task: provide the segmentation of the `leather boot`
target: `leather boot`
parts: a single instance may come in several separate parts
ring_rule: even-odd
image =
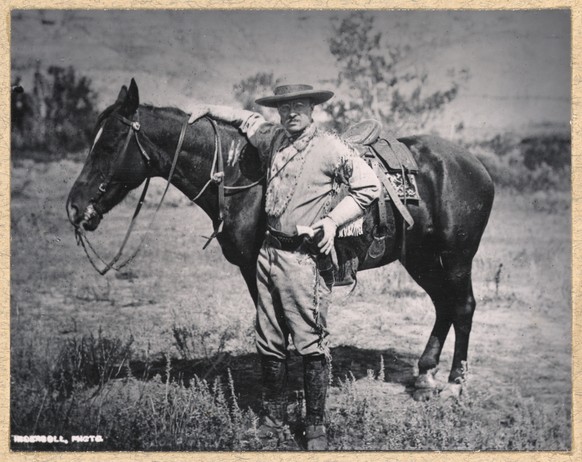
[[[286,360],[263,356],[261,359],[261,371],[263,388],[262,399],[262,406],[260,417],[259,426],[257,430],[257,437],[261,439],[270,439],[275,438],[279,441],[284,441],[290,438],[290,433],[286,423],[286,418],[287,402],[286,397],[287,375],[287,365]]]
[[[305,433],[308,450],[323,451],[328,449],[326,430],[324,422],[326,399],[329,376],[328,364],[324,355],[312,357],[303,357],[304,373],[304,381],[306,408]]]

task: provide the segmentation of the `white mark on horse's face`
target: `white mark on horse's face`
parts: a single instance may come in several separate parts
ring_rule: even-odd
[[[91,150],[92,152],[96,144],[101,136],[103,132],[103,124],[99,129],[92,144]]]

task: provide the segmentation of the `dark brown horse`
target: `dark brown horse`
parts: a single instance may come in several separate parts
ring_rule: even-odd
[[[420,168],[417,180],[421,202],[409,207],[416,225],[406,232],[405,258],[400,258],[408,272],[433,300],[436,311],[436,320],[426,347],[419,361],[419,376],[416,381],[417,396],[431,394],[437,386],[434,377],[445,340],[452,325],[455,332],[455,348],[447,393],[459,391],[464,372],[475,302],[472,290],[471,267],[492,207],[494,190],[491,178],[481,163],[466,150],[437,137],[420,136],[400,139],[412,152]],[[158,108],[139,104],[138,88],[133,79],[129,88],[123,87],[116,102],[100,115],[95,132],[97,138],[81,173],[72,188],[67,203],[69,219],[76,229],[95,230],[103,216],[148,177],[168,177],[181,130],[188,115],[176,108]],[[263,209],[264,182],[256,182],[261,167],[249,148],[239,161],[231,165],[226,160],[226,152],[232,143],[246,146],[246,138],[234,127],[218,122],[218,129],[224,157],[224,184],[242,187],[226,191],[223,210],[224,219],[218,240],[228,261],[239,267],[252,297],[256,301],[255,263],[265,230],[265,217]],[[196,202],[214,222],[215,230],[220,226],[218,188],[216,183],[209,181],[214,167],[215,133],[209,119],[201,119],[187,127],[171,182],[190,199],[200,195]],[[400,231],[394,238],[395,245],[387,245],[385,254],[378,264],[383,265],[399,259],[402,252]]]

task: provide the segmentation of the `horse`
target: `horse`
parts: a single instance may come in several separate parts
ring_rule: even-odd
[[[212,221],[216,236],[226,260],[239,267],[253,301],[258,301],[254,267],[266,230],[266,216],[263,208],[265,184],[258,173],[261,169],[245,136],[235,126],[208,118],[202,118],[187,126],[188,114],[176,108],[140,105],[137,83],[132,79],[129,88],[122,86],[116,101],[99,115],[93,134],[93,145],[80,174],[70,190],[66,206],[68,217],[77,233],[96,230],[105,214],[123,200],[127,193],[153,177],[162,177],[199,205]],[[411,229],[401,228],[400,243],[405,238],[406,245],[386,246],[385,254],[377,262],[377,267],[399,260],[413,279],[431,297],[436,313],[436,318],[426,346],[419,360],[413,396],[417,399],[426,399],[434,394],[459,396],[465,377],[469,340],[476,303],[473,293],[471,272],[473,259],[478,249],[493,204],[494,188],[490,175],[480,161],[465,149],[438,137],[425,135],[400,138],[412,153],[418,164],[417,187],[421,199],[418,204],[408,206],[415,223]],[[454,355],[447,383],[441,391],[435,378],[443,346],[452,326],[455,334]],[[243,153],[237,162],[229,162],[225,151],[219,146],[241,146]],[[222,178],[216,178],[217,162],[223,165]]]

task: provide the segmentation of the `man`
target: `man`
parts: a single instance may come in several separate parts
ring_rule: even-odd
[[[317,91],[307,85],[286,85],[275,88],[274,95],[258,99],[257,104],[278,109],[281,124],[268,123],[260,114],[221,106],[193,107],[190,123],[206,114],[238,126],[256,148],[267,166],[267,181],[265,202],[268,230],[257,261],[258,297],[256,327],[256,341],[261,360],[263,388],[263,414],[258,433],[282,437],[286,430],[286,395],[288,339],[290,335],[297,351],[303,357],[306,410],[305,434],[308,450],[327,450],[327,439],[324,418],[330,361],[328,341],[327,316],[333,282],[320,271],[324,256],[331,253],[338,228],[352,222],[363,214],[365,209],[379,196],[380,184],[372,170],[353,150],[334,135],[320,131],[313,124],[312,113],[315,106],[333,97],[332,91]],[[333,207],[341,183],[347,184],[348,194]],[[297,230],[304,228],[313,239],[311,244]]]

